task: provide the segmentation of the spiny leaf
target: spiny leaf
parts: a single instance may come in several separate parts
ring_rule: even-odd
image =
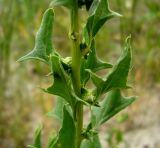
[[[55,55],[52,55],[51,58],[52,68],[54,81],[53,85],[49,87],[49,88],[45,90],[46,89],[43,89],[45,92],[59,96],[66,100],[71,106],[73,108],[77,101],[79,101],[83,103],[84,104],[88,105],[88,103],[78,97],[75,93],[73,89],[71,78],[64,70],[64,68],[62,66],[60,59],[61,58]]]
[[[18,60],[19,62],[24,61],[30,59],[36,59],[46,63],[49,63],[49,55],[54,52],[52,45],[52,31],[54,18],[54,14],[53,9],[49,8],[51,9],[46,10],[46,11],[43,16],[41,25],[36,35],[35,42],[35,46],[33,50],[29,53],[26,55],[22,57]]]
[[[34,145],[30,145],[27,147],[34,148],[42,148],[41,141],[41,135],[42,125],[41,125],[36,129],[35,134],[35,135],[34,139],[35,137],[34,141]]]
[[[87,64],[86,69],[90,69],[94,72],[98,71],[99,70],[108,68],[112,68],[112,65],[108,63],[102,61],[97,57],[96,50],[95,42],[93,39],[91,46],[91,52],[90,52],[87,60]]]
[[[126,88],[128,87],[126,83],[127,83],[127,79],[130,68],[131,62],[131,57],[132,59],[131,53],[130,38],[127,38],[124,51],[123,52],[121,56],[117,62],[114,66],[112,70],[108,75],[106,79],[106,80],[101,79],[90,71],[92,81],[93,81],[97,88],[96,90],[97,98],[102,94],[103,94],[111,90],[111,89],[118,88]]]
[[[81,72],[81,78],[83,79],[81,79],[83,86],[85,85],[89,78],[89,73],[86,72],[86,69],[88,69],[94,72],[98,71],[103,69],[112,68],[112,65],[109,63],[104,62],[99,59],[96,54],[96,49],[95,42],[93,39],[91,46],[91,50],[87,59],[88,60],[83,59],[82,63]]]
[[[108,0],[95,0],[91,6],[90,11],[90,16],[87,21],[87,23],[84,29],[84,38],[88,46],[90,47],[92,40],[95,36],[99,30],[104,24],[105,22],[115,16],[120,16],[120,15],[110,10],[108,3]]]
[[[98,108],[94,107],[92,109],[92,121],[93,125],[94,125],[98,126],[102,124],[108,120],[116,114],[128,106],[134,101],[135,101],[135,97],[125,97],[121,95],[120,89],[115,89],[111,91],[110,91],[106,97],[100,104],[101,107]]]
[[[73,107],[78,99],[78,98],[75,94],[72,87],[71,80],[71,79],[64,70],[60,61],[59,57],[58,57],[54,55],[52,56],[51,57],[52,68],[54,81],[53,85],[46,90],[45,91],[52,94],[59,96],[63,98]]]
[[[74,0],[53,0],[51,4],[51,5],[56,6],[64,6],[68,8],[72,8],[73,6],[73,4]]]
[[[92,137],[89,138],[91,139],[85,139],[82,141],[81,148],[101,148],[102,147],[100,143],[99,137],[97,134]]]
[[[127,83],[127,79],[128,75],[131,65],[132,56],[131,51],[130,38],[129,36],[126,40],[125,47],[123,52],[122,55],[118,61],[114,66],[112,71],[111,72],[107,77],[107,78],[103,87],[103,93],[107,92],[113,88],[126,88],[128,87],[126,83]]]
[[[62,128],[60,130],[57,141],[56,142],[53,146],[54,147],[49,147],[52,148],[76,148],[76,134],[75,125],[72,117],[67,110],[65,106],[63,112],[64,112],[63,117],[64,118],[63,121]]]

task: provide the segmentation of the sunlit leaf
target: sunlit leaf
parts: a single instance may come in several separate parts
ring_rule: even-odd
[[[92,110],[92,121],[93,125],[100,125],[107,121],[108,120],[116,114],[128,106],[134,101],[135,101],[135,97],[125,97],[121,95],[120,89],[117,89],[110,91],[104,100],[100,103],[100,107],[93,107]]]
[[[111,89],[118,88],[127,88],[127,79],[131,64],[131,57],[132,59],[131,53],[130,38],[127,38],[124,50],[121,56],[117,62],[114,66],[112,70],[107,76],[106,80],[104,80],[100,78],[91,72],[90,71],[92,81],[93,81],[97,88],[96,91],[97,97],[101,96],[100,95],[105,93],[111,90]]]
[[[63,113],[64,111],[63,118],[64,118],[63,121],[62,128],[60,130],[57,141],[56,142],[53,146],[54,147],[49,147],[52,148],[76,148],[76,131],[74,122],[72,117],[66,108],[64,107]]]
[[[115,16],[120,16],[119,14],[114,12],[111,10],[110,9],[108,4],[108,0],[95,0],[92,5],[90,9],[90,16],[87,21],[87,23],[84,29],[84,38],[88,46],[90,47],[92,40],[95,36],[99,30],[104,24],[105,22]]]
[[[112,65],[109,63],[105,62],[101,60],[97,57],[96,50],[95,41],[93,40],[91,45],[91,49],[87,58],[88,59],[83,59],[83,63],[81,69],[82,69],[81,72],[81,80],[83,85],[85,85],[89,78],[89,73],[86,72],[86,69],[88,69],[94,72],[96,72],[103,69],[112,68]]]
[[[116,64],[114,65],[113,69],[109,75],[108,75],[104,85],[103,88],[104,89],[103,92],[106,92],[112,89],[113,88],[125,88],[129,87],[127,85],[127,79],[128,75],[131,65],[132,54],[131,53],[130,38],[127,38],[124,50],[120,58]]]
[[[46,92],[59,96],[63,98],[73,107],[78,99],[78,98],[75,94],[73,90],[70,76],[65,72],[60,61],[59,57],[54,55],[52,56],[51,57],[52,68],[54,81],[52,86],[47,89]]]
[[[42,61],[46,63],[49,63],[49,55],[54,52],[54,50],[52,46],[52,31],[54,18],[54,14],[53,9],[49,8],[51,9],[46,10],[46,11],[43,16],[41,25],[36,35],[35,42],[35,46],[33,50],[29,53],[26,55],[22,57],[18,60],[19,62],[24,61],[30,59],[36,59]]]
[[[90,50],[92,51],[90,52],[87,60],[87,64],[86,69],[90,69],[94,72],[96,72],[96,71],[108,68],[112,68],[112,65],[103,61],[102,61],[97,57],[96,50],[95,42],[93,39]]]

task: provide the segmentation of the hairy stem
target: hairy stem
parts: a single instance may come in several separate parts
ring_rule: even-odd
[[[81,96],[81,91],[80,74],[80,66],[81,54],[79,46],[79,25],[78,8],[78,0],[75,0],[74,3],[74,5],[71,11],[71,23],[70,38],[72,42],[72,48],[71,52],[72,56],[72,76],[73,86],[76,93],[80,98]],[[80,148],[81,140],[82,142],[81,134],[83,126],[83,104],[79,102],[78,102],[75,107],[74,112],[75,110],[75,117],[76,133],[76,138],[77,148]]]

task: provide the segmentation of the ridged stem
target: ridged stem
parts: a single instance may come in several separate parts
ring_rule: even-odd
[[[72,44],[71,57],[72,55],[72,79],[74,90],[77,96],[80,97],[81,97],[81,89],[80,72],[80,67],[81,53],[79,45],[80,40],[79,37],[79,22],[78,5],[78,0],[75,0],[73,6],[71,10],[71,22],[70,37]],[[75,110],[75,119],[74,119],[76,127],[76,142],[77,148],[80,148],[80,146],[82,139],[81,134],[83,126],[83,104],[80,102],[78,102],[75,107],[74,112]]]

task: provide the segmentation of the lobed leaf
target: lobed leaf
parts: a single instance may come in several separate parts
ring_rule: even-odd
[[[116,114],[128,106],[134,101],[136,97],[125,97],[121,95],[120,89],[115,89],[111,91],[110,91],[104,100],[100,103],[101,107],[98,108],[94,107],[92,109],[92,121],[93,125],[97,125],[98,126],[102,124],[108,120]]]
[[[76,148],[76,131],[74,122],[72,117],[68,111],[64,105],[63,115],[63,119],[64,117],[62,127],[60,130],[57,141],[56,142],[53,146],[54,147],[49,147],[52,148]]]
[[[113,88],[126,88],[128,87],[126,83],[127,83],[127,79],[128,75],[131,65],[132,54],[131,53],[130,38],[127,38],[124,50],[120,58],[113,68],[112,72],[108,75],[104,85],[103,92],[107,92]]]
[[[52,46],[52,32],[53,28],[54,14],[53,9],[49,8],[51,9],[47,9],[43,16],[42,20],[41,25],[36,35],[35,42],[35,46],[33,50],[29,53],[26,55],[22,57],[18,60],[20,62],[31,59],[34,59],[42,61],[42,62],[49,63],[49,55],[54,52],[54,50]]]
[[[99,70],[108,68],[112,68],[112,65],[108,63],[102,61],[97,57],[96,50],[95,42],[93,39],[91,46],[91,52],[90,52],[87,60],[86,69],[90,69],[94,72],[98,71]]]
[[[75,104],[79,99],[75,94],[72,87],[71,80],[71,79],[64,70],[60,61],[59,57],[54,55],[52,56],[51,57],[52,68],[54,81],[53,85],[46,90],[45,91],[52,94],[59,96],[63,98],[64,98],[73,108]]]
[[[84,29],[84,37],[85,41],[89,47],[90,47],[90,46],[92,42],[92,40],[100,29],[104,24],[105,22],[115,16],[120,16],[119,14],[112,11],[109,7],[108,0],[94,0],[92,5],[91,6],[90,11],[90,15],[87,21],[87,23]]]
[[[106,79],[107,80],[104,80],[100,78],[95,74],[93,72],[89,71],[91,76],[91,78],[96,87],[97,87],[95,91],[97,99],[101,94],[103,94],[113,89],[118,88],[126,88],[128,87],[126,83],[127,83],[127,79],[131,64],[131,60],[132,58],[131,53],[130,38],[127,38],[124,50],[121,56],[117,62],[114,66],[112,70],[108,75]]]
[[[104,62],[99,59],[96,54],[96,49],[95,42],[93,39],[91,46],[91,50],[86,61],[84,58],[82,62],[81,73],[81,79],[82,77],[81,81],[83,86],[84,86],[90,77],[89,73],[85,71],[87,70],[85,69],[88,69],[94,72],[98,71],[103,69],[112,68],[112,65],[109,63]]]

